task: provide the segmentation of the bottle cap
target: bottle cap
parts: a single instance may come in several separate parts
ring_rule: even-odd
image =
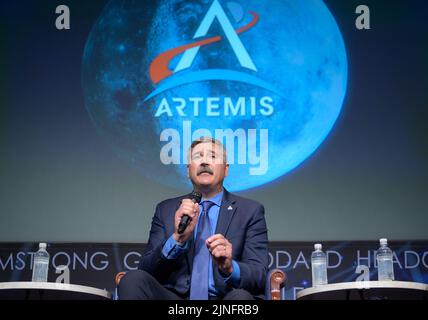
[[[46,249],[47,245],[46,243],[39,243],[39,248],[42,249]]]
[[[387,239],[386,238],[382,238],[378,241],[380,241],[380,245],[387,245]]]
[[[322,248],[322,244],[318,243],[314,245],[315,250],[321,250]]]

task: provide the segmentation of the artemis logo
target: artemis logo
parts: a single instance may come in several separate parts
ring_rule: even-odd
[[[252,75],[243,72],[224,69],[206,69],[182,73],[191,67],[199,51],[202,46],[210,46],[214,43],[226,40],[239,63],[241,67],[254,71],[258,71],[240,39],[238,34],[250,29],[257,24],[259,17],[256,12],[251,12],[252,20],[244,26],[234,29],[225,12],[217,0],[214,0],[193,36],[193,40],[204,38],[166,51],[158,55],[152,62],[150,66],[150,78],[154,84],[161,83],[145,100],[145,101],[167,90],[197,81],[213,81],[213,80],[242,82],[269,90],[271,86]],[[248,175],[264,175],[268,169],[268,161],[269,133],[267,128],[259,130],[242,128],[215,128],[214,133],[215,138],[224,141],[230,155],[227,161],[231,164],[250,165]],[[172,165],[187,164],[187,152],[192,140],[201,135],[214,135],[206,129],[200,129],[192,133],[190,121],[183,120],[181,132],[173,128],[165,128],[160,135],[160,141],[166,142],[160,151],[160,159],[163,165]],[[215,117],[230,115],[237,116],[238,110],[245,115],[246,109],[240,106],[245,106],[245,97],[239,97],[234,104],[232,97],[225,97],[220,111],[219,97],[209,97],[206,102],[206,116]],[[187,115],[181,110],[187,107],[196,116],[200,114],[199,108],[195,108],[195,101],[204,102],[204,97],[189,97],[187,102],[182,97],[163,98],[158,106],[154,117],[165,115],[172,116],[174,106],[178,101],[181,105],[175,107],[178,116],[182,117]],[[269,96],[263,96],[260,107],[266,116],[273,113],[273,98]],[[215,21],[217,21],[224,36],[209,36],[208,33]],[[173,72],[168,68],[172,59],[180,55],[181,56]],[[186,141],[184,137],[192,137]],[[260,147],[254,147],[258,142]],[[238,144],[233,143],[236,138]],[[255,103],[252,109],[256,109]]]
[[[191,141],[202,135],[215,137],[224,143],[228,152],[230,170],[224,186],[233,192],[260,186],[283,176],[301,163],[316,150],[331,130],[341,110],[346,90],[347,64],[344,42],[332,15],[321,0],[226,1],[222,0],[164,0],[145,2],[131,2],[124,0],[111,0],[92,29],[86,44],[83,58],[82,77],[87,109],[95,126],[111,143],[117,154],[145,176],[162,184],[179,188],[190,187],[186,172],[187,154]]]
[[[218,0],[214,0],[212,4],[193,37],[194,40],[207,36],[209,30],[216,19],[224,33],[224,37],[217,35],[200,40],[165,51],[156,57],[152,62],[150,66],[150,77],[153,83],[157,84],[167,78],[191,67],[193,62],[202,46],[207,46],[220,41],[227,40],[237,59],[242,67],[253,71],[258,71],[255,65],[240,39],[239,34],[253,28],[259,20],[258,14],[254,12],[250,12],[252,19],[249,23],[235,30]],[[247,73],[222,69],[209,69],[190,73],[173,81],[168,82],[162,85],[151,93],[145,100],[145,101],[162,92],[173,87],[196,81],[222,80],[225,81],[236,81],[258,86],[276,93],[281,94],[267,83]],[[181,58],[172,72],[168,66],[172,59],[181,54]],[[235,10],[238,10],[239,6],[234,6]],[[239,13],[235,15],[240,18]]]

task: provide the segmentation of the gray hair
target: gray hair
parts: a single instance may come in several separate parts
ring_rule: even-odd
[[[201,136],[201,137],[197,139],[192,142],[188,152],[189,160],[191,159],[191,153],[195,146],[196,146],[202,143],[211,143],[221,147],[221,148],[223,152],[223,160],[224,164],[227,164],[227,155],[226,150],[222,142],[214,138],[210,137]]]

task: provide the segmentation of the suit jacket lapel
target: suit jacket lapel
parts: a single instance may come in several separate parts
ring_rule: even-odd
[[[218,219],[215,233],[217,234],[221,234],[225,236],[227,232],[232,219],[236,211],[235,201],[231,196],[229,192],[225,189],[224,190],[224,194],[221,206],[220,205],[220,210]]]

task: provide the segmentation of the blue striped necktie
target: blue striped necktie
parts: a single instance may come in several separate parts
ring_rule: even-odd
[[[211,228],[208,214],[209,210],[214,204],[212,201],[204,201],[202,204],[203,210],[199,217],[197,232],[195,237],[194,250],[194,255],[192,272],[190,294],[190,300],[207,300],[208,296],[209,268],[210,254],[205,244],[206,239],[211,236]]]

